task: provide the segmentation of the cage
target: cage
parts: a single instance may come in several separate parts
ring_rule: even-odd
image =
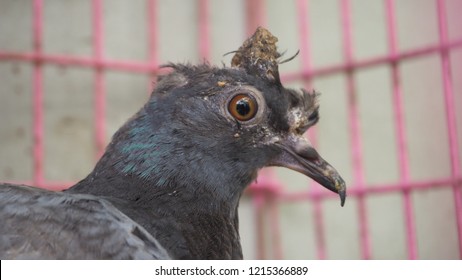
[[[64,189],[89,173],[115,130],[143,104],[152,89],[161,64],[168,62],[180,62],[229,64],[230,58],[222,55],[238,48],[242,41],[260,25],[266,27],[279,38],[279,47],[289,53],[300,50],[300,55],[293,61],[280,66],[285,86],[313,89],[321,92],[321,122],[306,135],[346,179],[348,190],[347,205],[340,209],[337,198],[307,179],[290,171],[266,168],[243,196],[240,208],[241,234],[245,258],[273,259],[462,259],[462,148],[462,32],[460,20],[461,0],[396,0],[294,0],[288,1],[266,0],[198,0],[194,1],[166,0],[107,1],[101,0],[0,0],[0,181],[28,184],[54,190]]]

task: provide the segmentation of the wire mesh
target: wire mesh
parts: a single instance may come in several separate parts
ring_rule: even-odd
[[[451,52],[462,47],[462,38],[449,40],[445,0],[434,0],[438,26],[439,43],[403,51],[398,49],[395,0],[384,0],[388,54],[362,59],[354,58],[351,0],[340,0],[340,16],[343,56],[343,63],[313,68],[311,55],[308,11],[310,7],[310,0],[296,0],[296,13],[299,38],[300,56],[303,63],[300,71],[285,73],[282,78],[285,82],[300,81],[309,89],[314,78],[340,74],[346,77],[348,121],[353,174],[353,180],[347,196],[357,198],[358,227],[361,258],[366,259],[374,258],[367,207],[365,197],[399,192],[402,196],[402,209],[405,221],[406,252],[409,259],[418,259],[419,255],[412,193],[435,188],[452,188],[457,229],[459,257],[462,258],[462,179],[457,130],[455,101],[450,61]],[[0,51],[0,61],[19,61],[30,62],[33,66],[33,127],[33,179],[26,183],[54,190],[59,190],[69,186],[70,182],[47,181],[44,175],[44,103],[43,66],[50,64],[72,67],[86,67],[94,70],[94,144],[96,148],[95,158],[100,158],[106,144],[106,95],[105,72],[109,70],[118,70],[134,73],[147,73],[153,77],[160,73],[158,54],[159,45],[157,20],[158,0],[147,0],[147,18],[148,58],[144,61],[109,59],[105,57],[104,48],[103,8],[106,3],[102,0],[92,0],[92,56],[83,56],[43,53],[43,0],[33,0],[32,28],[33,32],[33,52]],[[440,56],[445,112],[451,165],[451,175],[446,178],[434,178],[427,180],[413,180],[410,175],[408,141],[404,117],[403,90],[399,65],[406,61],[436,54]],[[391,72],[393,119],[395,129],[399,175],[399,181],[395,183],[375,185],[367,183],[365,179],[363,148],[355,72],[380,65],[387,65]],[[287,191],[270,171],[265,171],[246,193],[252,198],[255,216],[255,229],[258,236],[255,249],[257,258],[284,258],[281,227],[277,208],[279,203],[305,201],[312,204],[317,258],[322,259],[328,258],[326,247],[324,214],[321,202],[336,197],[314,186],[301,191]],[[210,20],[210,0],[197,0],[198,16],[198,51],[201,59],[209,60],[211,55]],[[267,26],[266,3],[262,0],[247,0],[244,6],[246,18],[246,34],[251,34],[258,25]],[[316,144],[316,129],[309,131],[309,139]],[[272,250],[266,249],[267,239],[274,245]],[[271,230],[266,232],[267,223]]]

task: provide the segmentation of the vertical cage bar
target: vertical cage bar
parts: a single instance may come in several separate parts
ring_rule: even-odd
[[[265,241],[264,243],[265,235],[264,209],[267,204],[267,195],[260,190],[255,193],[253,200],[253,204],[256,214],[257,252],[257,259],[266,259]],[[245,3],[246,25],[246,35],[251,36],[255,31],[257,27],[266,25],[265,0],[246,0]],[[267,169],[260,173],[260,181],[268,181],[264,178],[271,178],[271,170]],[[280,233],[272,233],[272,240],[278,240],[276,243],[281,244],[278,238],[280,239]],[[274,202],[268,206],[274,208],[275,206]],[[278,209],[271,209],[270,211],[274,213]],[[278,220],[278,215],[271,217]],[[272,221],[272,224],[279,223],[279,221]],[[262,184],[266,189],[266,184]]]
[[[33,71],[33,137],[34,141],[33,146],[33,166],[34,170],[33,175],[33,183],[38,186],[42,186],[44,182],[43,168],[44,152],[43,140],[44,136],[44,122],[43,99],[43,78],[42,65],[40,60],[36,60]],[[42,52],[43,26],[43,0],[34,0],[33,5],[33,45],[35,53],[40,56]]]
[[[447,129],[448,133],[451,167],[451,173],[454,180],[461,176],[461,166],[459,160],[459,151],[457,137],[456,115],[454,105],[454,97],[452,85],[452,78],[451,74],[449,52],[447,47],[448,41],[448,32],[446,20],[445,0],[437,0],[437,5],[438,27],[441,49],[440,53],[441,57],[443,85],[445,105]],[[455,181],[453,184],[453,193],[454,195],[458,234],[459,250],[459,257],[462,258],[462,208],[461,187]]]
[[[147,5],[148,32],[147,37],[148,35],[148,51],[149,61],[156,69],[158,65],[158,54],[157,50],[158,42],[158,36],[157,13],[157,0],[148,0]]]
[[[313,200],[315,227],[316,241],[317,251],[317,255],[319,259],[326,259],[326,247],[325,234],[323,218],[324,217],[322,209],[321,201],[320,199],[316,197],[317,198]]]
[[[264,228],[265,228],[264,220],[265,200],[264,194],[259,189],[252,197],[252,199],[254,210],[256,222],[256,259],[265,259],[266,257]]]
[[[199,21],[199,55],[201,61],[209,61],[210,57],[210,49],[211,45],[209,27],[209,0],[199,0],[199,9],[198,13]]]
[[[151,66],[152,72],[148,73],[148,95],[150,95],[153,89],[153,81],[155,81],[156,73],[159,64],[158,57],[158,35],[157,12],[158,4],[157,0],[147,0],[147,29],[148,35],[147,33],[148,43],[148,59]]]
[[[267,169],[263,174],[262,180],[264,181],[265,189],[267,194],[265,197],[267,200],[267,204],[269,208],[270,222],[269,220],[271,230],[270,232],[271,236],[273,256],[273,259],[283,259],[284,254],[283,250],[282,241],[282,236],[280,224],[279,207],[279,199],[281,192],[281,184],[277,180],[272,169]]]
[[[273,259],[283,259],[284,253],[283,255],[283,250],[281,236],[281,229],[279,215],[278,206],[277,193],[272,194],[268,199],[270,215],[270,224],[272,235],[273,255]]]
[[[245,6],[246,12],[246,36],[248,37],[252,35],[258,26],[266,26],[267,22],[267,20],[265,10],[266,6],[265,4],[265,0],[247,0],[245,1],[246,7]]]
[[[311,56],[310,58],[311,51],[309,43],[310,34],[309,29],[308,16],[309,4],[309,0],[297,0],[296,5],[298,24],[299,30],[300,54],[302,62],[302,71],[305,76],[312,71]],[[312,79],[308,78],[309,82]]]
[[[256,192],[252,192],[254,200],[253,199],[254,204],[253,204],[258,222],[256,225],[257,227],[257,237],[260,243],[257,243],[259,255],[264,257],[266,259],[272,256],[272,259],[282,259],[284,254],[282,244],[282,238],[278,205],[279,201],[281,184],[277,180],[274,175],[273,170],[269,168],[262,169],[257,180]],[[267,235],[271,244],[271,250],[266,250],[267,244],[262,240],[266,240]],[[269,226],[265,224],[269,222]]]
[[[344,56],[348,67],[346,72],[347,80],[348,103],[349,115],[349,122],[351,134],[352,152],[354,175],[354,182],[353,184],[358,186],[359,189],[364,188],[364,182],[362,158],[362,146],[360,134],[360,127],[357,103],[356,88],[354,80],[354,69],[352,36],[351,17],[351,4],[349,0],[342,0],[341,3],[342,28]],[[366,207],[363,195],[358,195],[358,206],[359,216],[360,238],[362,258],[367,259],[371,259],[371,248],[367,222]]]
[[[386,14],[386,19],[391,66],[393,90],[394,117],[395,117],[397,143],[398,151],[398,164],[400,175],[400,182],[407,186],[409,179],[409,164],[404,117],[403,97],[402,93],[400,77],[399,76],[398,63],[395,59],[397,52],[397,35],[396,26],[395,7],[394,0],[385,0]],[[408,259],[417,259],[417,245],[413,207],[409,188],[406,188],[403,192],[403,198],[405,218],[407,249]]]
[[[300,45],[300,52],[302,63],[302,76],[307,78],[303,81],[306,88],[311,89],[311,79],[308,75],[312,70],[311,58],[310,56],[311,52],[309,44],[309,39],[310,37],[308,20],[309,0],[297,0],[296,5],[299,31]],[[321,202],[323,201],[316,196],[320,189],[318,186],[320,185],[313,181],[311,184],[312,192],[316,195],[312,196],[317,198],[313,200],[313,214],[315,231],[316,249],[318,259],[326,259],[326,247],[324,233],[325,235],[322,208]],[[308,132],[309,139],[314,146],[317,146],[316,128],[312,127]]]
[[[97,157],[98,159],[103,154],[105,145],[105,113],[106,109],[104,77],[102,61],[103,57],[103,19],[102,21],[103,14],[102,7],[103,9],[103,4],[102,0],[93,0],[93,37],[94,59],[96,60],[95,79],[95,103],[94,107],[95,113],[95,138]]]

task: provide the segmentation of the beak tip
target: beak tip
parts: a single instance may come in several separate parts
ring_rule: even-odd
[[[344,205],[346,200],[346,190],[344,187],[343,189],[338,191],[339,197],[340,195],[341,207],[345,206]]]

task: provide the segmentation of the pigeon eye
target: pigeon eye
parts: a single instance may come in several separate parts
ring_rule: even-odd
[[[251,119],[256,115],[258,107],[256,100],[252,96],[245,94],[238,94],[232,98],[228,105],[228,109],[231,115],[235,118],[240,121],[247,121]]]

